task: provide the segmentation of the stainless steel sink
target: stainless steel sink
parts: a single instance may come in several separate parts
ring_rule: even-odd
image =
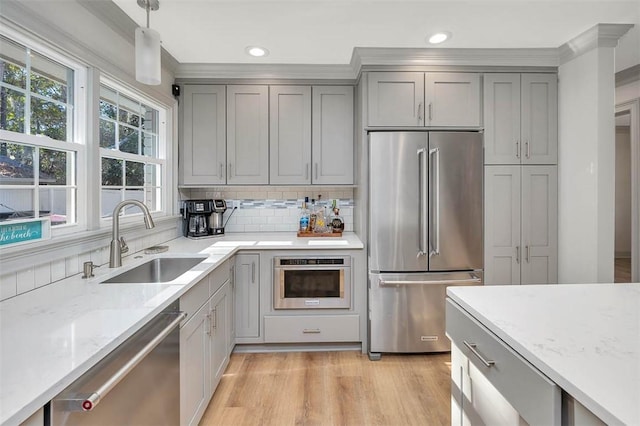
[[[103,284],[116,283],[160,283],[172,281],[204,260],[204,257],[161,257],[149,261],[102,282]]]

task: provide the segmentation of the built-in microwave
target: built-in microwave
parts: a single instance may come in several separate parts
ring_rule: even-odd
[[[333,257],[274,257],[274,272],[273,289],[274,309],[309,309],[338,308],[349,309],[351,305],[351,258],[347,256],[337,256]]]

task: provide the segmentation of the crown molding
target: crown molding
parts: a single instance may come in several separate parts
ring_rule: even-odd
[[[603,47],[609,47],[616,48],[619,38],[628,32],[634,25],[632,24],[608,24],[603,23],[597,24],[558,48],[560,61],[561,65],[575,58],[596,48]]]
[[[350,65],[316,64],[250,64],[246,63],[226,64],[204,63],[181,63],[175,73],[175,77],[182,80],[199,78],[232,79],[293,79],[297,80],[302,79],[316,80],[320,79],[343,80],[354,80],[354,75]]]
[[[630,67],[616,73],[615,76],[615,81],[616,87],[624,85],[635,82],[640,80],[640,64]]]

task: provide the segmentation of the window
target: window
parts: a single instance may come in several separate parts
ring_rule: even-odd
[[[135,199],[141,201],[153,212],[162,211],[164,202],[162,188],[165,163],[160,135],[164,122],[165,110],[120,89],[114,88],[114,84],[102,84],[100,90],[100,137],[99,141],[101,157],[101,217],[105,218],[110,217],[116,204],[125,199]],[[129,214],[140,214],[139,210],[133,207]],[[128,213],[125,208],[124,216]]]
[[[50,217],[52,227],[77,224],[78,208],[77,168],[78,156],[84,152],[84,146],[75,142],[77,105],[75,90],[81,69],[78,65],[64,64],[32,48],[0,36],[0,221],[8,219]]]

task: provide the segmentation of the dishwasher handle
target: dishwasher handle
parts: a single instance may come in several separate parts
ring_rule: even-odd
[[[160,343],[179,325],[181,321],[187,317],[186,312],[177,312],[178,316],[169,324],[137,353],[123,366],[112,376],[103,383],[100,387],[81,402],[81,407],[83,411],[92,411],[104,397],[123,379]]]

